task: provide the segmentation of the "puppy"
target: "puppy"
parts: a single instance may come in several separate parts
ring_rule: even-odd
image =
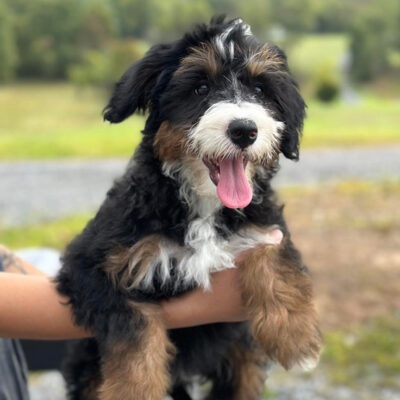
[[[277,361],[287,369],[294,365],[309,366],[318,359],[321,342],[313,301],[311,280],[298,252],[293,245],[280,208],[269,183],[277,168],[279,153],[296,161],[299,156],[299,139],[305,114],[305,104],[289,71],[285,55],[278,47],[260,43],[242,21],[217,17],[174,42],[153,46],[143,59],[131,66],[116,85],[112,96],[104,111],[104,119],[117,124],[137,111],[146,111],[148,115],[141,142],[122,177],[114,183],[97,214],[67,248],[63,257],[63,266],[56,280],[59,292],[69,297],[76,323],[92,331],[96,338],[78,342],[65,371],[70,399],[99,400],[161,400],[168,392],[174,400],[190,399],[185,388],[196,376],[212,382],[210,400],[256,400],[262,394],[266,364]],[[246,257],[239,270],[243,300],[250,316],[249,322],[213,324],[167,332],[156,302],[187,292],[196,287],[210,289],[210,273],[234,266],[235,255],[246,250]],[[285,235],[280,245],[272,247],[269,232],[278,226]]]

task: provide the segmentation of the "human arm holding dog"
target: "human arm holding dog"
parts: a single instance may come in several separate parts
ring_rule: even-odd
[[[66,299],[58,295],[49,277],[33,265],[19,257],[3,246],[0,246],[0,295],[0,337],[11,337],[31,339],[69,339],[89,336],[89,333],[72,323],[72,316],[69,310],[65,305]]]
[[[74,324],[70,308],[66,306],[67,299],[58,294],[52,281],[46,275],[29,263],[18,257],[4,247],[0,245],[0,256],[5,272],[0,274],[0,337],[14,337],[32,339],[70,339],[91,336],[91,333]],[[236,268],[215,273],[212,277],[212,291],[205,292],[199,288],[183,296],[166,301],[161,303],[162,312],[166,325],[170,329],[192,326],[216,322],[232,322],[246,319],[246,314],[242,306]]]

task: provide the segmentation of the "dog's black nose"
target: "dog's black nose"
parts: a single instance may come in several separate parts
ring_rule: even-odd
[[[232,142],[236,145],[243,149],[249,146],[255,142],[257,138],[257,127],[254,121],[247,119],[236,119],[231,121],[228,127],[227,133]]]

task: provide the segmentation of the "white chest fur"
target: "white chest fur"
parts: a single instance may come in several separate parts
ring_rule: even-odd
[[[234,261],[237,254],[242,251],[253,247],[261,243],[268,243],[268,235],[257,229],[247,227],[225,239],[218,235],[216,227],[215,216],[221,206],[214,198],[204,198],[199,206],[199,216],[190,222],[185,236],[184,247],[177,245],[166,238],[160,243],[160,251],[153,259],[142,282],[142,288],[148,288],[152,286],[153,279],[156,272],[164,284],[171,279],[170,269],[171,265],[171,259],[175,259],[176,274],[174,278],[176,284],[185,283],[193,283],[206,289],[210,289],[210,274],[221,270],[235,267]]]

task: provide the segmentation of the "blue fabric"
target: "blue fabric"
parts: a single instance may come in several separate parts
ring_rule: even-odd
[[[26,363],[23,352],[19,343],[17,340],[7,339],[0,339],[0,400],[29,400],[29,396],[27,384],[27,370]],[[0,260],[0,271],[3,271],[3,266]]]

